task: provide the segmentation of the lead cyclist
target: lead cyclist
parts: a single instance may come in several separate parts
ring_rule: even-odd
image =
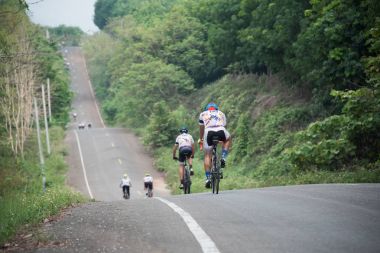
[[[219,108],[217,104],[211,102],[207,104],[204,111],[200,114],[199,119],[200,139],[199,141],[203,143],[204,154],[204,167],[206,178],[205,187],[209,189],[211,185],[210,176],[211,163],[212,149],[212,140],[213,136],[218,136],[223,143],[222,147],[222,151],[221,168],[224,168],[226,164],[226,159],[228,155],[228,151],[231,144],[231,137],[229,133],[226,128],[227,124],[226,116]]]

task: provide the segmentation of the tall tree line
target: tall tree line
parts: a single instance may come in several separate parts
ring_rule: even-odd
[[[28,6],[24,1],[16,1],[6,0],[0,2],[0,119],[1,150],[5,151],[9,147],[14,156],[22,156],[24,151],[24,146],[29,136],[33,122],[33,95],[40,99],[40,85],[46,82],[47,77],[51,79],[51,90],[54,120],[52,123],[65,124],[68,117],[67,112],[70,105],[70,100],[71,94],[69,90],[69,84],[67,74],[64,69],[63,60],[59,53],[57,45],[46,40],[44,36],[44,30],[37,26],[32,24],[26,14]]]

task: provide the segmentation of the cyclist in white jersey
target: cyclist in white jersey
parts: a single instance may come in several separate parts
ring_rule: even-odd
[[[151,173],[145,173],[145,175],[143,179],[144,185],[144,190],[147,190],[149,187],[149,189],[153,190],[153,177],[149,174]],[[146,194],[147,196],[147,193]]]
[[[190,175],[193,175],[194,173],[192,166],[192,158],[194,158],[194,154],[195,150],[193,137],[188,133],[188,129],[186,127],[182,127],[180,130],[180,135],[177,136],[175,143],[173,147],[173,159],[179,161],[179,172],[180,184],[179,188],[182,189],[183,187],[183,183],[184,163],[187,158],[189,159]],[[179,158],[176,157],[176,152],[178,148],[179,150]]]
[[[128,194],[129,196],[130,194],[130,188],[132,185],[131,181],[127,174],[124,174],[122,178],[120,183],[120,187],[122,188],[124,194],[124,192],[125,188]]]
[[[226,163],[226,159],[228,154],[228,150],[231,144],[231,137],[229,133],[226,129],[227,122],[225,114],[219,110],[218,106],[214,103],[210,103],[205,107],[205,111],[202,112],[199,117],[200,135],[200,139],[199,141],[203,143],[203,148],[205,153],[204,160],[204,168],[206,176],[206,182],[205,187],[210,188],[211,184],[210,177],[212,144],[212,140],[213,136],[219,136],[221,141],[223,142],[222,151],[221,167],[224,168]]]

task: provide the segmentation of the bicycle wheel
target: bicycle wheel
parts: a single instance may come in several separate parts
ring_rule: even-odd
[[[219,190],[219,183],[220,179],[219,172],[219,168],[217,162],[217,157],[216,148],[215,146],[213,150],[212,165],[211,175],[212,193],[214,194],[218,194]]]
[[[211,172],[211,183],[212,193],[214,194],[216,189],[215,187],[216,185],[215,174],[213,170]]]
[[[183,186],[184,194],[190,194],[191,181],[190,176],[190,172],[188,167],[185,167],[184,174]]]
[[[153,191],[150,189],[148,189],[148,194],[147,195],[149,198],[153,197]]]
[[[217,171],[215,175],[215,191],[217,195],[219,191],[220,176],[219,171]]]

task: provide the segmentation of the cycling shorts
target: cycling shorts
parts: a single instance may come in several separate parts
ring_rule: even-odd
[[[144,184],[144,188],[149,189],[151,189],[152,191],[153,187],[153,182],[145,182]]]
[[[190,158],[192,154],[192,147],[186,146],[179,148],[179,163],[182,164],[185,162],[186,158]]]
[[[205,131],[204,138],[204,142],[203,147],[205,151],[210,151],[212,148],[213,142],[212,144],[213,136],[218,136],[220,140],[220,141],[224,142],[230,138],[230,135],[228,131],[223,127],[216,127],[214,128],[206,128]]]

